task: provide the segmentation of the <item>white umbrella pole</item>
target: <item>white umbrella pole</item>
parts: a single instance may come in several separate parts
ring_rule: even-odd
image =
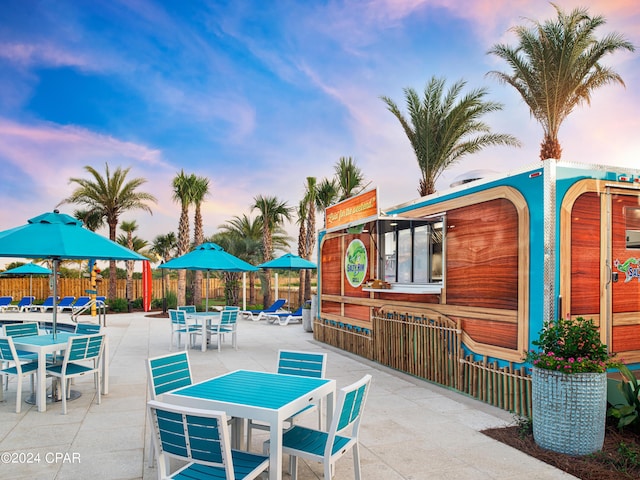
[[[208,312],[208,308],[209,290],[209,270],[207,270],[206,285],[206,294],[205,311]]]
[[[241,309],[246,310],[246,272],[243,272],[243,308]]]
[[[275,299],[276,301],[279,297],[279,285],[278,274],[276,271],[275,276]],[[264,308],[268,307],[265,304]]]
[[[53,261],[53,305],[52,321],[53,329],[53,338],[55,339],[57,335],[57,279],[58,263],[58,259],[54,258]]]

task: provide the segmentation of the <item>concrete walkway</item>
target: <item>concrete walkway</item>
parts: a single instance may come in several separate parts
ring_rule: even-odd
[[[274,370],[277,351],[281,348],[328,352],[327,376],[336,379],[338,388],[349,384],[368,373],[373,375],[372,387],[365,409],[361,431],[361,460],[363,480],[416,480],[421,479],[472,480],[571,479],[576,478],[479,433],[483,429],[507,425],[515,421],[512,415],[459,394],[387,368],[317,342],[297,324],[281,326],[243,320],[239,323],[238,351],[231,349],[229,339],[219,354],[214,348],[202,353],[199,348],[188,350],[195,382],[236,369]],[[96,404],[92,378],[77,380],[73,388],[83,395],[68,404],[69,415],[61,415],[61,403],[48,404],[46,412],[39,413],[35,406],[24,403],[20,414],[15,413],[15,380],[11,381],[0,408],[0,479],[157,479],[157,470],[146,465],[149,434],[145,407],[148,399],[145,363],[147,357],[168,353],[170,332],[168,319],[149,318],[141,314],[107,315],[107,332],[110,344],[110,389],[100,405]],[[323,478],[320,464],[299,462],[299,479],[306,480]],[[335,479],[353,479],[351,454],[337,463]],[[5,314],[0,314],[0,320],[50,319],[50,314]],[[256,430],[253,448],[258,451],[266,434]],[[28,396],[30,388],[27,381],[22,394]],[[69,321],[66,313],[59,321]]]

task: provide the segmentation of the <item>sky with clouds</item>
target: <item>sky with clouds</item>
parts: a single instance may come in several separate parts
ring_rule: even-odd
[[[206,237],[217,232],[219,225],[237,215],[256,215],[250,207],[256,195],[276,196],[295,208],[303,194],[306,176],[330,177],[340,156],[352,156],[372,187],[377,186],[382,209],[416,198],[420,169],[400,124],[379,98],[384,94],[404,108],[404,87],[422,92],[430,76],[445,77],[448,85],[463,78],[468,88],[489,88],[487,99],[504,103],[504,109],[484,118],[496,132],[513,134],[523,142],[523,148],[495,147],[465,158],[440,177],[436,187],[441,191],[463,172],[480,169],[508,172],[537,162],[542,131],[514,89],[486,76],[489,70],[507,71],[506,64],[486,53],[495,43],[516,44],[511,26],[555,17],[552,4],[538,0],[272,0],[183,1],[165,0],[2,0],[0,10],[0,231],[24,224],[27,219],[52,209],[74,189],[70,177],[87,177],[83,166],[131,168],[129,176],[147,179],[142,189],[157,196],[152,215],[141,211],[126,212],[120,220],[138,222],[137,235],[151,242],[156,235],[177,230],[180,207],[172,198],[171,181],[180,170],[210,178],[210,194],[203,206]],[[640,168],[640,52],[605,56],[604,63],[620,73],[627,86],[609,85],[595,92],[590,106],[574,111],[559,131],[564,160]],[[619,32],[640,49],[640,2],[634,0],[555,1],[565,12],[588,3],[589,13],[608,19],[598,33]],[[59,210],[71,214],[76,205],[62,205]]]

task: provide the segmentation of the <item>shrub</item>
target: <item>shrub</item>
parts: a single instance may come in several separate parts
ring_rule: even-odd
[[[531,350],[528,354],[528,359],[538,368],[569,373],[605,372],[608,367],[617,365],[611,361],[612,356],[608,353],[607,346],[601,342],[599,331],[591,320],[587,320],[581,317],[575,319],[560,319],[554,322],[545,322],[538,340],[532,342],[534,346],[540,347],[539,351]]]

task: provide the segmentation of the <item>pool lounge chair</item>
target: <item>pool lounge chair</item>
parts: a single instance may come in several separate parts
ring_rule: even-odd
[[[61,307],[59,310],[61,312],[68,310],[74,313],[85,307],[90,301],[90,296],[79,296],[72,304]]]
[[[57,307],[58,311],[61,312],[66,308],[70,307],[73,304],[75,300],[75,296],[65,296],[58,302]]]
[[[248,310],[240,311],[240,315],[247,319],[258,321],[264,319],[267,314],[271,313],[275,313],[279,311],[283,308],[287,301],[288,300],[280,298],[276,300],[272,305],[265,309]]]
[[[53,296],[50,296],[45,299],[43,303],[39,305],[33,305],[28,308],[27,311],[33,312],[35,311],[39,311],[43,313],[50,309],[53,310],[54,298]]]
[[[300,307],[294,312],[278,312],[265,314],[265,318],[269,323],[278,324],[283,326],[287,325],[291,322],[298,322],[302,323],[302,307]]]
[[[29,311],[29,309],[32,305],[35,298],[34,296],[24,296],[17,305],[11,305],[7,306],[5,311],[13,311],[22,312]]]
[[[10,306],[13,299],[13,297],[11,296],[0,296],[0,312],[4,312],[8,306]]]

